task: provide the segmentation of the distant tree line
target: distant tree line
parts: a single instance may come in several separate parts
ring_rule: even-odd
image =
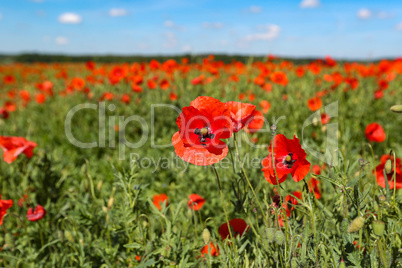
[[[40,62],[46,63],[61,62],[85,62],[90,60],[95,62],[104,63],[142,62],[148,62],[153,59],[162,62],[170,59],[174,59],[179,62],[184,58],[188,59],[190,63],[194,63],[198,62],[201,63],[202,59],[208,56],[208,54],[202,55],[204,54],[193,55],[189,54],[177,55],[154,55],[156,56],[140,55],[125,56],[115,55],[77,55],[55,54],[24,53],[26,54],[10,55],[0,54],[0,63],[13,62],[29,63]],[[224,62],[225,63],[229,63],[235,61],[246,63],[250,61],[267,61],[267,56],[234,55],[220,54],[214,54],[215,60]],[[317,59],[315,58],[281,58],[281,60],[288,60],[298,64],[304,64]],[[345,60],[341,61],[345,63]]]

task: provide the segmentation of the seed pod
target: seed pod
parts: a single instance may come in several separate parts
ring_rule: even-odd
[[[64,232],[63,232],[60,230],[58,230],[57,233],[60,241],[63,242],[64,242]]]
[[[381,202],[385,202],[387,200],[386,196],[382,195],[381,195],[378,197]]]
[[[385,167],[384,167],[386,174],[391,174],[393,168],[392,167],[392,161],[389,159],[388,159],[385,164]]]
[[[5,242],[8,248],[12,248],[10,249],[14,248],[15,244],[14,246],[14,239],[13,237],[10,233],[6,233],[5,236]]]
[[[107,208],[108,207],[104,206],[103,205],[102,210],[104,213],[107,213]]]
[[[205,244],[209,244],[211,236],[210,231],[209,232],[208,228],[205,228],[202,233],[202,237]]]
[[[111,197],[110,198],[108,202],[108,208],[110,211],[113,205],[114,201],[114,200],[113,196]]]
[[[395,105],[391,107],[390,110],[395,113],[402,113],[402,105]]]
[[[275,228],[266,228],[265,233],[266,231],[266,236],[269,243],[272,243],[274,241],[275,235]]]
[[[280,230],[279,230],[275,232],[275,240],[278,245],[282,245],[284,243],[285,239],[285,237],[282,231]]]
[[[351,233],[359,231],[364,225],[364,218],[360,216],[359,216],[353,220],[350,224],[347,231],[349,233]]]
[[[69,242],[74,243],[75,241],[74,237],[70,231],[66,230],[65,229],[64,235],[68,241],[71,241]]]
[[[385,228],[385,223],[379,220],[375,221],[374,220],[372,226],[374,234],[377,236],[383,236]]]

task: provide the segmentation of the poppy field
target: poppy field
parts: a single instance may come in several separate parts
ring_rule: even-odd
[[[88,62],[76,63],[0,63],[0,266],[13,267],[402,267],[402,59],[373,62],[338,62],[330,57],[299,63],[272,56],[257,60],[223,62],[211,56],[192,59],[115,63]]]

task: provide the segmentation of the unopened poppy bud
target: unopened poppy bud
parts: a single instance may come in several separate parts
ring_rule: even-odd
[[[64,235],[68,241],[71,241],[69,242],[74,243],[75,241],[75,240],[71,232],[67,230],[65,230]]]
[[[205,244],[209,244],[211,236],[210,231],[206,228],[205,228],[202,233],[202,237]]]
[[[343,260],[340,262],[339,268],[346,268],[346,266]]]
[[[9,233],[6,233],[5,236],[5,243],[7,246],[7,248],[14,248],[14,240],[13,236]]]
[[[60,230],[57,231],[57,232],[59,240],[62,242],[64,242],[64,232],[63,232]]]
[[[111,197],[108,202],[108,209],[110,210],[112,207],[114,202],[114,198],[112,197]]]
[[[384,202],[387,200],[386,196],[382,195],[381,195],[377,198],[379,198],[379,201]]]
[[[107,213],[107,208],[108,207],[104,206],[103,205],[102,210],[104,213]]]
[[[285,239],[285,237],[282,231],[280,230],[279,230],[275,232],[275,240],[278,245],[282,245],[284,243]]]
[[[293,257],[291,261],[291,268],[298,268],[299,267],[297,259],[294,257]]]
[[[274,241],[275,235],[275,229],[273,228],[266,228],[266,236],[269,243],[272,243]]]
[[[97,190],[100,191],[102,187],[103,183],[103,181],[99,181],[97,185]]]
[[[385,167],[384,167],[386,174],[391,174],[392,170],[392,161],[389,159],[388,159],[385,164]]]
[[[350,224],[347,231],[349,233],[353,233],[359,231],[364,225],[364,218],[360,216],[359,216],[353,220]]]
[[[377,236],[383,236],[385,228],[385,226],[384,222],[383,222],[379,220],[375,221],[374,220],[372,226],[374,234]]]
[[[391,107],[390,110],[395,113],[402,113],[402,105],[395,105]]]

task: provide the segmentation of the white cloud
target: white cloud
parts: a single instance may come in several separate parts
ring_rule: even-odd
[[[315,8],[319,6],[320,4],[320,0],[302,0],[301,4],[300,2],[300,7],[303,8]]]
[[[402,22],[398,23],[396,26],[396,30],[401,31],[402,31]]]
[[[280,30],[281,29],[278,25],[272,24],[268,24],[263,27],[265,30],[266,31],[262,33],[258,33],[247,35],[245,39],[247,41],[267,40],[272,40],[277,38],[279,36]]]
[[[176,33],[171,32],[167,32],[163,35],[165,36],[165,41],[163,45],[164,48],[173,48],[177,47],[178,43],[177,38],[175,34]]]
[[[60,23],[71,24],[76,24],[81,23],[82,19],[78,14],[66,12],[66,13],[61,14],[58,19]]]
[[[182,51],[185,52],[191,52],[192,51],[192,47],[189,45],[185,45],[182,47]]]
[[[59,36],[59,38],[58,36],[55,40],[56,44],[60,45],[64,45],[68,43],[69,41],[67,38]]]
[[[185,30],[185,27],[178,25],[171,20],[168,20],[164,21],[164,26],[169,28],[173,28],[179,30]]]
[[[109,15],[113,17],[124,16],[128,15],[128,11],[126,9],[120,8],[112,8],[111,10],[110,8]]]
[[[210,22],[204,22],[202,25],[203,28],[210,29],[218,29],[223,28],[224,25],[222,23],[218,22],[208,23]]]
[[[253,13],[260,13],[262,11],[262,7],[260,6],[251,6],[249,9],[250,12]]]
[[[363,19],[368,19],[370,18],[372,14],[370,10],[366,8],[362,8],[358,11],[357,16],[358,18]]]

